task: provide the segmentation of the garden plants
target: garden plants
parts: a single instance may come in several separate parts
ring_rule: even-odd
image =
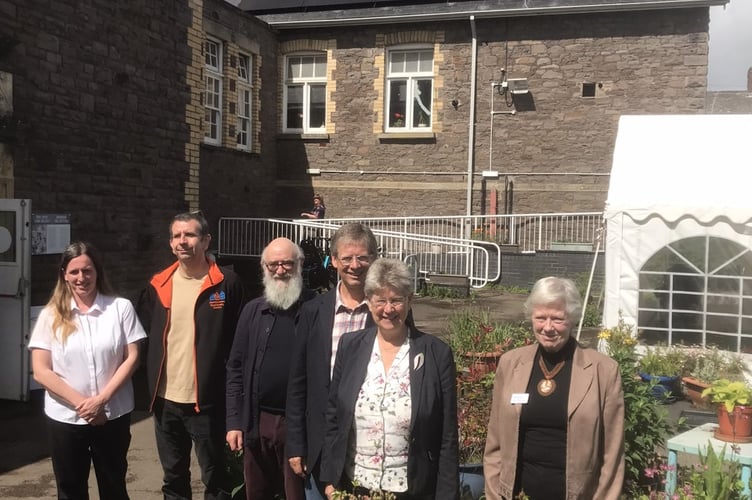
[[[599,338],[605,345],[606,352],[619,364],[624,396],[625,412],[624,430],[625,434],[625,482],[623,490],[628,498],[638,498],[645,491],[640,488],[644,477],[643,472],[646,465],[660,462],[659,456],[656,450],[664,445],[667,437],[674,429],[668,419],[668,413],[664,406],[652,394],[652,383],[645,383],[635,377],[636,373],[637,356],[635,352],[636,339],[632,333],[634,329],[620,318],[617,326],[601,331]]]

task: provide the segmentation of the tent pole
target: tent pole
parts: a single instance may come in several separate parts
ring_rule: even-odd
[[[599,251],[602,239],[604,224],[605,226],[605,217],[602,221],[601,226],[597,231],[596,244],[593,261],[586,291],[585,296],[583,299],[583,305],[580,319],[579,321],[576,339],[579,342],[583,324],[591,289]]]

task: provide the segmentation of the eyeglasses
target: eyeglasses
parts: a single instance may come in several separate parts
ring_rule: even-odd
[[[286,261],[269,262],[265,264],[266,268],[272,273],[276,272],[279,267],[282,267],[286,271],[292,270],[295,265],[295,260],[284,260]]]
[[[385,308],[387,304],[391,305],[395,309],[400,309],[406,305],[407,299],[404,297],[396,297],[389,299],[379,298],[375,298],[370,300],[373,306],[379,309]]]
[[[362,255],[360,256],[356,256],[336,257],[340,262],[349,267],[356,259],[359,264],[363,265],[367,265],[371,262],[372,258],[370,255]]]

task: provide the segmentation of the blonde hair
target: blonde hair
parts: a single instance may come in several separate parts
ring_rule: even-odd
[[[89,243],[79,241],[70,244],[63,252],[58,270],[58,277],[55,287],[47,304],[53,314],[52,330],[56,337],[59,333],[61,343],[65,344],[67,339],[77,328],[72,316],[71,301],[73,297],[68,284],[65,279],[65,274],[70,261],[82,255],[87,255],[94,265],[97,274],[96,283],[97,292],[109,295],[113,294],[113,290],[105,274],[98,251]]]

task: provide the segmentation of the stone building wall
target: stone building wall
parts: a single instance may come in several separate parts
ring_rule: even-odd
[[[103,251],[110,278],[120,292],[132,297],[144,286],[151,274],[174,259],[168,248],[168,222],[175,213],[217,203],[206,214],[231,212],[218,192],[237,194],[230,191],[273,179],[273,152],[270,142],[256,152],[239,155],[232,147],[208,149],[202,146],[203,40],[207,18],[216,26],[229,19],[230,30],[266,46],[259,54],[276,66],[269,28],[221,0],[186,0],[113,2],[102,0],[83,2],[71,0],[44,1],[0,0],[0,33],[18,43],[0,54],[0,71],[13,75],[14,115],[20,122],[11,146],[14,165],[12,198],[31,198],[34,213],[71,213],[71,238],[89,240]],[[59,255],[32,257],[32,304],[44,304],[54,283]],[[263,210],[270,198],[246,197],[243,213]],[[200,185],[208,175],[202,170],[213,170],[216,182]]]
[[[703,113],[706,87],[708,9],[671,10],[477,20],[478,54],[476,129],[474,148],[473,213],[501,213],[510,208],[514,213],[601,210],[605,200],[618,119],[621,114]],[[302,39],[335,39],[331,56],[336,62],[336,90],[333,95],[335,130],[326,140],[279,137],[280,187],[295,194],[278,205],[280,215],[294,215],[314,191],[325,195],[328,216],[461,214],[466,211],[471,55],[470,21],[401,25],[330,28],[319,34],[310,30],[280,32],[283,44]],[[377,105],[379,85],[383,85],[383,39],[410,38],[410,33],[433,33],[435,62],[433,135],[429,137],[390,139],[383,131],[383,106]],[[508,78],[528,78],[530,94],[514,97],[515,115],[497,114],[491,119],[492,82],[500,81],[503,68]],[[582,83],[594,84],[595,98],[582,97]],[[511,110],[497,93],[494,97],[494,111]],[[490,169],[502,174],[498,179],[482,179],[479,172]],[[308,168],[323,170],[319,177],[305,174]],[[495,190],[497,206],[488,206]]]

